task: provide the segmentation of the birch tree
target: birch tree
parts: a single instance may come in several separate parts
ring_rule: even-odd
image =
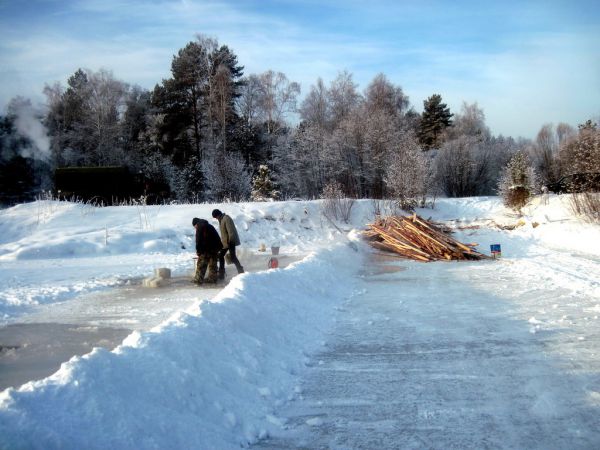
[[[331,118],[333,127],[337,126],[351,114],[358,106],[361,100],[361,97],[357,90],[357,86],[352,79],[352,74],[346,71],[342,71],[331,84],[328,92],[329,98]]]
[[[300,85],[296,82],[289,81],[286,75],[281,72],[275,72],[270,70],[259,75],[260,85],[258,104],[259,116],[261,120],[265,125],[268,134],[274,134],[284,126],[287,114],[291,113],[296,111],[296,107],[297,97],[300,93]]]
[[[477,103],[470,104],[463,102],[460,113],[455,114],[452,127],[446,128],[448,139],[452,139],[461,136],[470,136],[478,138],[481,141],[487,141],[491,136],[490,131],[485,122],[485,115],[483,109],[480,108]]]
[[[259,75],[252,74],[242,80],[239,97],[236,100],[236,106],[240,115],[246,124],[257,124],[260,113],[261,81]]]
[[[322,157],[323,149],[322,135],[316,128],[301,123],[294,131],[290,138],[274,148],[274,160],[277,170],[279,182],[285,193],[295,196],[301,196],[309,198],[317,198],[323,188],[326,175]]]
[[[349,112],[338,124],[331,138],[329,147],[331,151],[331,157],[335,165],[335,172],[343,188],[348,195],[361,198],[367,195],[367,188],[366,159],[368,159],[366,133],[367,128],[366,117],[363,108],[358,107]]]
[[[560,173],[558,165],[558,136],[554,133],[554,128],[552,124],[545,124],[540,130],[537,135],[532,149],[536,170],[544,184],[548,184],[557,181]]]
[[[375,112],[382,112],[394,117],[402,117],[408,111],[409,105],[409,100],[400,87],[394,85],[388,80],[386,76],[382,74],[378,74],[367,87],[365,91],[365,100],[367,109],[370,113]]]
[[[126,165],[132,156],[125,153],[122,146],[120,121],[129,89],[127,84],[114,78],[111,72],[104,70],[88,73],[89,87],[89,96],[86,102],[88,113],[90,134],[87,138],[92,144],[91,154],[87,159],[90,163],[97,165]]]
[[[385,174],[385,180],[389,189],[401,208],[405,210],[413,210],[421,201],[426,196],[428,174],[427,161],[418,143],[416,136],[411,132],[407,132],[401,135],[396,147],[389,156]]]
[[[470,136],[462,136],[444,144],[437,154],[434,162],[437,182],[442,191],[449,197],[462,197],[479,195],[485,185],[490,167],[490,159],[485,148],[477,137]]]
[[[122,81],[116,79],[111,72],[103,69],[96,72],[80,69],[69,78],[67,89],[63,91],[61,86],[46,87],[44,91],[47,97],[49,107],[46,121],[53,136],[52,148],[57,158],[57,164],[78,165],[92,165],[127,164],[132,155],[124,152],[121,123],[127,99],[130,94],[129,86]]]
[[[252,176],[242,157],[238,153],[230,152],[227,153],[221,152],[212,157],[206,158],[202,161],[202,170],[204,182],[204,191],[203,195],[209,200],[218,201],[228,200],[233,201],[240,201],[248,199],[251,189]]]
[[[365,89],[364,100],[364,109],[366,113],[365,142],[366,154],[363,158],[365,170],[365,176],[368,187],[368,195],[375,198],[383,198],[388,194],[384,180],[387,161],[388,156],[398,147],[403,117],[408,109],[409,103],[401,88],[390,83],[383,74],[378,74]]]
[[[328,91],[320,77],[314,86],[312,86],[302,103],[299,109],[301,120],[312,126],[316,126],[320,128],[325,132],[329,127],[331,112],[331,108],[329,102],[329,98]]]

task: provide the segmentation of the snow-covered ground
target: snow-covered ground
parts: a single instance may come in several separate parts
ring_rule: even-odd
[[[549,442],[562,449],[600,447],[600,365],[597,351],[600,340],[600,229],[571,216],[566,197],[551,196],[547,204],[538,198],[521,219],[503,208],[498,198],[438,199],[435,208],[418,212],[455,228],[458,240],[480,243],[480,251],[489,252],[489,244],[502,244],[502,258],[498,261],[424,264],[400,260],[379,261],[355,233],[373,218],[374,204],[369,201],[356,202],[350,224],[332,224],[320,214],[320,202],[291,202],[100,208],[61,202],[36,202],[0,211],[0,368],[7,371],[29,344],[21,334],[26,328],[53,352],[78,355],[81,351],[51,345],[69,335],[65,342],[90,341],[98,348],[64,363],[54,375],[0,392],[0,448],[184,448],[227,449],[254,444],[271,448],[371,448],[379,442],[379,448],[482,448],[546,448]],[[216,206],[232,216],[242,237],[240,259],[249,272],[236,277],[228,267],[228,284],[223,289],[199,290],[185,282],[193,266],[193,216],[208,218]],[[347,374],[359,376],[365,369],[349,355],[375,357],[373,384],[401,375],[403,382],[383,394],[401,399],[388,404],[367,393],[370,385]],[[140,281],[158,267],[170,267],[176,280],[168,290],[141,288]],[[399,338],[406,345],[391,355],[412,362],[400,372],[365,349],[398,347]],[[258,251],[261,245],[279,245],[284,269],[266,270],[267,254]],[[340,402],[359,409],[362,419],[340,412]],[[337,387],[348,383],[362,388],[358,394]],[[29,354],[38,359],[52,358],[41,350]],[[501,230],[497,225],[518,225],[514,230]],[[516,437],[504,440],[498,437],[513,431]],[[462,364],[448,364],[452,358],[464,359]],[[491,403],[482,407],[477,395]],[[364,425],[370,414],[378,420]]]

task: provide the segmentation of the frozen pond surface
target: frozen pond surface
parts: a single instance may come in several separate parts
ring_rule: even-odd
[[[235,266],[227,266],[226,280],[215,287],[198,287],[190,282],[193,270],[186,275],[173,277],[170,285],[159,288],[143,288],[141,278],[129,280],[122,286],[80,295],[63,302],[38,306],[30,313],[19,318],[16,322],[0,327],[0,391],[10,386],[17,387],[28,381],[40,379],[50,375],[73,356],[89,353],[94,347],[103,347],[110,350],[119,345],[131,332],[148,330],[164,321],[177,311],[183,310],[201,300],[210,301],[236,273]],[[240,258],[247,272],[266,270],[270,254],[246,254]],[[302,258],[297,255],[277,255],[281,269]]]

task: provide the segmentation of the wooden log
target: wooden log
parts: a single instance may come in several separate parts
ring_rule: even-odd
[[[365,238],[369,240],[374,247],[392,251],[399,254],[403,257],[424,261],[462,259],[486,259],[490,257],[477,252],[474,248],[477,244],[464,244],[453,238],[436,226],[413,213],[410,217],[394,216],[386,218],[378,218],[373,224],[369,224],[364,234]]]

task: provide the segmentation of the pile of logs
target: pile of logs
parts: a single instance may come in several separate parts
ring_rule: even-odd
[[[393,216],[377,220],[374,224],[369,224],[364,234],[369,241],[371,245],[379,249],[394,252],[406,258],[422,261],[451,260],[470,260],[489,259],[490,257],[474,250],[475,244],[464,244],[451,237],[439,227],[414,214],[410,216]]]

